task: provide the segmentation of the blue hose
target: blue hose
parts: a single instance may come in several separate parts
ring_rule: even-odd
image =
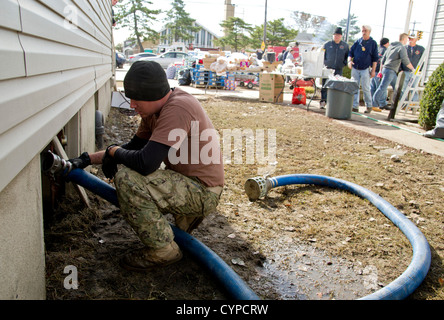
[[[186,251],[200,263],[208,269],[209,271],[219,282],[233,299],[240,300],[259,300],[259,298],[245,283],[226,263],[209,248],[186,232],[172,225],[171,224],[175,237],[175,241],[181,248]],[[66,175],[66,179],[81,186],[98,195],[115,205],[119,206],[116,189],[104,181],[89,173],[81,169],[73,169]]]
[[[267,179],[270,183],[269,189],[281,186],[297,184],[310,184],[344,190],[368,200],[374,205],[404,233],[412,245],[413,251],[413,257],[409,266],[404,273],[384,288],[362,298],[362,300],[399,300],[404,299],[414,292],[426,277],[431,263],[431,254],[429,245],[425,237],[414,224],[388,202],[376,194],[356,184],[335,178],[316,175],[301,175],[296,174],[275,177]],[[209,270],[232,297],[238,300],[259,300],[259,298],[229,266],[208,247],[187,233],[172,225],[175,239],[179,246]],[[115,189],[104,181],[81,169],[73,169],[66,175],[67,179],[89,190],[115,205],[119,205]]]
[[[109,184],[88,172],[81,169],[72,169],[66,176],[66,180],[70,181],[83,187],[87,189],[93,193],[98,195],[118,207],[119,207],[117,195],[115,188]]]
[[[411,243],[413,250],[413,256],[410,264],[406,270],[396,279],[388,285],[381,289],[360,299],[365,300],[401,300],[406,298],[415,291],[425,278],[430,267],[431,261],[431,253],[429,245],[425,237],[416,226],[394,207],[385,200],[376,194],[356,184],[330,177],[315,175],[304,175],[294,174],[269,178],[270,184],[269,188],[295,184],[310,184],[334,188],[344,190],[360,197],[368,200],[374,205],[401,230]]]

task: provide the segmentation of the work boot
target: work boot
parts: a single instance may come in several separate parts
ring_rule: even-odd
[[[203,221],[203,217],[196,217],[180,215],[174,215],[175,221],[176,226],[180,229],[188,233],[190,233],[195,229],[197,228],[199,224]]]
[[[371,107],[367,107],[365,111],[363,112],[366,113],[371,113],[372,109]]]
[[[176,262],[180,260],[183,256],[181,251],[177,244],[173,241],[164,247],[157,249],[143,248],[135,250],[123,257],[120,263],[122,267],[128,270],[141,272],[145,272],[155,267],[162,267]]]

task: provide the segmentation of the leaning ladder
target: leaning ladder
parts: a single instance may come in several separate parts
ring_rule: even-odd
[[[422,81],[424,73],[421,71],[423,67],[425,60],[425,54],[423,54],[414,72],[414,75],[410,79],[405,89],[403,87],[403,94],[401,98],[398,103],[398,107],[396,110],[396,115],[400,110],[404,110],[404,114],[407,114],[408,109],[412,109],[412,114],[415,114],[420,107],[420,101],[424,90],[424,86],[422,86]],[[419,95],[417,101],[414,101],[415,94]]]

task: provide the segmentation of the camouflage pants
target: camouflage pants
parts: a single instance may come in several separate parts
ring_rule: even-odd
[[[138,235],[141,241],[148,247],[158,249],[173,241],[174,237],[172,229],[164,215],[170,213],[176,215],[182,215],[200,217],[204,217],[215,211],[219,201],[219,195],[210,191],[196,179],[190,178],[171,170],[158,170],[146,176],[140,174],[128,168],[123,168],[115,175],[115,184],[120,207],[122,214]]]

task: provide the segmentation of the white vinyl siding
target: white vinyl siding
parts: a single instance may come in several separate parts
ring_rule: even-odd
[[[444,0],[436,0],[436,10],[434,18],[434,22],[432,25],[429,43],[429,53],[427,61],[425,62],[427,67],[426,68],[425,80],[427,80],[438,66],[444,62]]]
[[[111,0],[3,0],[0,14],[0,191],[44,148],[95,93],[112,79],[113,67],[111,12]]]

